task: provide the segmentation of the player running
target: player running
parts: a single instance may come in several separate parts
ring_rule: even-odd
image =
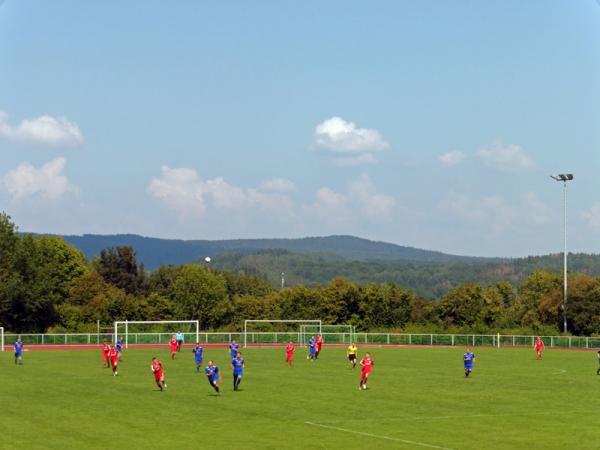
[[[239,344],[235,341],[237,340],[232,340],[228,347],[230,352],[230,356],[232,359],[235,358],[239,350]]]
[[[358,354],[358,350],[355,344],[351,343],[349,347],[348,345],[347,352],[347,357],[352,366],[353,370],[356,367]]]
[[[537,360],[542,360],[542,351],[544,350],[545,346],[543,341],[539,335],[536,339],[534,346],[537,356]]]
[[[195,358],[196,368],[197,372],[200,373],[203,360],[203,347],[201,347],[199,343],[196,343],[196,345],[192,350],[194,354]]]
[[[164,371],[162,363],[156,357],[152,357],[151,370],[154,375],[155,381],[160,391],[167,388],[167,385],[164,378]]]
[[[309,354],[307,355],[307,359],[314,360],[316,359],[316,351],[317,353],[316,345],[316,341],[313,335],[309,340]]]
[[[118,360],[122,362],[122,353],[123,341],[122,337],[119,337],[117,340],[115,347],[115,348],[118,353]]]
[[[234,391],[238,391],[238,388],[242,378],[244,366],[244,360],[242,357],[241,352],[237,352],[235,358],[232,359],[231,366],[233,370],[233,379]]]
[[[102,347],[102,350],[103,367],[106,368],[110,367],[109,358],[110,346],[105,340]]]
[[[294,356],[295,347],[292,341],[290,341],[286,346],[286,362],[290,368],[291,366],[292,368],[293,354]]]
[[[209,384],[214,388],[218,395],[220,395],[220,389],[218,383],[220,380],[220,376],[218,367],[214,365],[212,360],[209,360],[205,369],[205,373],[207,377]]]
[[[119,353],[116,348],[117,347],[110,346],[109,354],[108,354],[113,374],[113,376],[117,376],[118,374],[117,370],[118,368],[119,357]]]
[[[17,338],[17,339],[14,344],[15,356],[15,365],[22,365],[23,363],[22,357],[23,353],[23,347],[24,345],[21,339],[22,338]]]
[[[316,350],[315,359],[317,359],[322,349],[324,343],[324,339],[323,338],[320,334],[318,334],[315,341],[316,343]]]
[[[469,377],[469,376],[473,369],[473,365],[475,360],[475,356],[473,352],[472,353],[470,348],[466,348],[466,352],[463,356],[464,366],[465,377]]]
[[[361,372],[361,377],[359,385],[359,390],[364,389],[362,390],[367,390],[367,385],[368,379],[372,371],[374,365],[374,361],[373,361],[370,353],[366,352],[364,357],[360,360],[360,366],[362,367]]]
[[[177,331],[176,335],[175,335],[177,343],[177,351],[180,352],[181,350],[181,348],[184,342],[184,335],[181,331]]]
[[[171,355],[171,359],[174,360],[177,352],[178,350],[178,344],[175,335],[173,335],[170,340],[169,342]]]

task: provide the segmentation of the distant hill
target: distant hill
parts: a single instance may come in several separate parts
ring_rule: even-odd
[[[412,289],[419,295],[429,298],[439,298],[453,287],[469,282],[483,284],[505,281],[517,285],[532,272],[539,269],[549,269],[559,272],[562,268],[562,258],[560,254],[511,259],[485,258],[451,255],[433,251],[368,240],[350,236],[313,237],[298,239],[196,240],[174,240],[143,237],[138,235],[84,235],[80,236],[63,236],[66,240],[84,252],[89,259],[99,254],[102,249],[117,246],[132,246],[147,269],[152,270],[163,264],[181,264],[202,261],[209,255],[212,259],[211,266],[219,269],[261,276],[276,286],[280,284],[281,272],[285,272],[286,286],[323,284],[339,276],[358,283],[383,282],[393,282]],[[600,276],[600,255],[580,254],[570,254],[569,259],[569,270]]]
[[[213,256],[225,253],[248,254],[264,250],[279,249],[301,254],[327,254],[348,260],[363,261],[401,261],[419,263],[454,263],[459,262],[478,263],[500,261],[498,259],[451,255],[440,252],[375,241],[349,236],[310,237],[297,239],[249,239],[227,240],[176,240],[152,238],[135,235],[95,235],[88,234],[80,236],[64,236],[65,240],[80,249],[90,259],[99,254],[103,248],[128,245],[134,248],[140,261],[149,269],[154,269],[163,264],[182,264],[200,260],[207,256]]]

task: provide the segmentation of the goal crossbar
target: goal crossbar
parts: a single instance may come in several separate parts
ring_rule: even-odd
[[[129,332],[128,327],[132,324],[152,324],[156,325],[163,324],[195,324],[196,343],[199,341],[199,320],[166,320],[164,321],[115,321],[114,326],[114,343],[116,344],[118,337],[118,326],[124,324],[125,326],[125,348],[128,349],[128,336]]]
[[[247,346],[247,330],[248,324],[253,323],[289,323],[312,324],[316,324],[319,328],[319,334],[321,331],[322,325],[322,321],[314,319],[312,320],[302,320],[296,319],[288,320],[284,320],[276,319],[278,320],[260,319],[248,319],[244,321],[244,348],[248,347]]]

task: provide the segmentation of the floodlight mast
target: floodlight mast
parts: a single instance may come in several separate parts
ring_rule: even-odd
[[[563,182],[563,214],[564,218],[563,223],[564,238],[563,261],[563,275],[564,279],[563,284],[563,332],[567,333],[568,329],[567,324],[567,312],[566,308],[567,302],[567,290],[568,286],[567,271],[567,181],[570,181],[574,179],[574,174],[559,174],[555,176],[551,174],[551,178],[557,181]]]

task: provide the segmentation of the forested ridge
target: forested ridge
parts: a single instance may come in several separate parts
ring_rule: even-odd
[[[238,267],[226,270],[204,264],[163,265],[149,272],[138,262],[134,248],[127,246],[105,248],[90,262],[83,253],[60,237],[20,234],[8,215],[0,213],[0,325],[14,332],[77,331],[95,330],[96,320],[108,325],[115,320],[140,320],[199,319],[204,330],[240,329],[244,320],[253,318],[320,319],[327,323],[354,324],[359,330],[374,331],[380,330],[438,332],[484,332],[557,334],[562,320],[562,280],[560,272],[539,268],[517,282],[501,272],[496,280],[480,284],[467,282],[451,287],[441,296],[429,300],[399,282],[354,282],[338,276],[334,265],[329,279],[316,286],[299,285],[282,289],[257,274],[248,273]],[[600,334],[600,278],[581,272],[571,272],[569,276],[569,329],[576,335]],[[382,262],[363,262],[360,270],[383,270]],[[288,252],[276,251],[275,256],[288,258]],[[322,256],[324,267],[332,263]]]

